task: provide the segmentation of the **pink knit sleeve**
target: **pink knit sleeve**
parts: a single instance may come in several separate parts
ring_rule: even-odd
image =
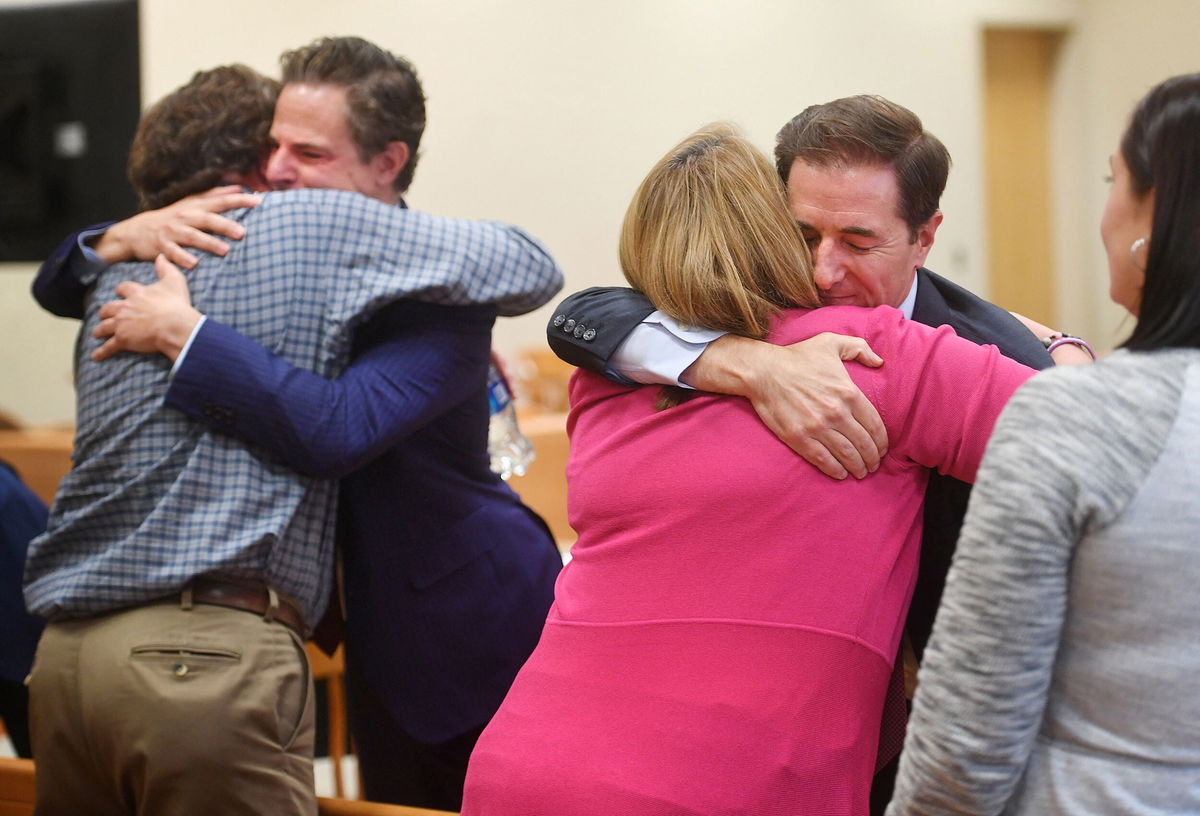
[[[854,377],[874,399],[889,431],[890,455],[903,457],[967,482],[972,482],[997,417],[1009,398],[1036,371],[1003,356],[994,345],[979,346],[958,336],[948,325],[935,329],[902,317],[896,310],[875,310],[868,324],[867,338],[873,348],[885,358],[885,365],[876,371],[857,369]]]

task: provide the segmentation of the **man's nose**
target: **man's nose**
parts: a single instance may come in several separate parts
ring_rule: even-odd
[[[823,291],[828,291],[843,279],[844,271],[837,257],[835,249],[827,241],[822,241],[812,249],[813,259],[813,270],[814,280],[818,288]]]
[[[288,158],[284,150],[276,149],[271,154],[266,164],[265,177],[274,189],[287,189],[295,183],[296,177],[294,165]]]

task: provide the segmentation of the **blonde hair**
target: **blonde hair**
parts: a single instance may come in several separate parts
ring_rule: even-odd
[[[708,327],[759,339],[766,335],[771,317],[782,307],[817,307],[819,303],[809,255],[801,233],[787,208],[784,192],[771,162],[729,123],[715,123],[696,131],[660,160],[641,183],[627,211],[620,238],[620,263],[628,283],[645,294],[657,309],[683,323]]]

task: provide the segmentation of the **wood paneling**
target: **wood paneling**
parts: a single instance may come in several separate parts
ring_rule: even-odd
[[[18,430],[0,430],[0,459],[12,465],[26,484],[49,505],[52,501],[60,479],[70,470],[74,433],[73,429],[54,429],[29,428]]]

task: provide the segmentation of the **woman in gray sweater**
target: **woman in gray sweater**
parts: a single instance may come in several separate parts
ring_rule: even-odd
[[[1100,228],[1110,267],[1110,296],[1139,319],[1124,347],[1094,366],[1053,369],[1038,375],[1016,394],[999,420],[985,456],[923,668],[890,814],[1199,814],[1200,801],[1200,73],[1172,78],[1153,88],[1137,107],[1112,161],[1112,187]]]

